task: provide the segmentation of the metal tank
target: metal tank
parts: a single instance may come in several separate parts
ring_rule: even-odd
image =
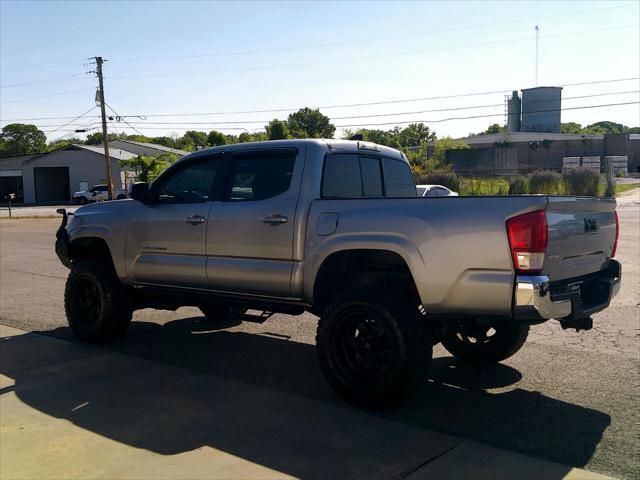
[[[507,100],[507,132],[517,132],[521,131],[521,100],[519,96],[517,91],[513,91],[511,98]]]
[[[537,87],[522,90],[522,116],[521,131],[526,132],[555,133],[560,133],[561,115],[561,95],[562,87]]]

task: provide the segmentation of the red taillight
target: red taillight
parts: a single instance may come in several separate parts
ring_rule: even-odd
[[[614,211],[615,225],[615,238],[612,250],[611,257],[615,257],[617,250],[619,235],[619,223],[617,211]]]
[[[507,220],[506,224],[512,255],[514,266],[518,273],[535,273],[542,270],[547,244],[547,223],[546,216],[544,211],[534,211],[536,212],[527,213]]]

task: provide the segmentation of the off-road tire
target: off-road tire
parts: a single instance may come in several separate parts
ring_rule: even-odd
[[[226,304],[214,303],[216,304],[201,305],[199,308],[203,314],[208,320],[216,322],[224,322],[236,316],[243,315],[247,310],[246,308],[238,307]]]
[[[112,341],[123,335],[130,323],[132,315],[132,311],[130,299],[125,287],[121,284],[116,275],[112,265],[94,260],[82,260],[74,262],[65,287],[65,310],[68,322],[75,335],[84,341],[92,343],[102,343]],[[86,291],[92,291],[89,295],[96,298],[97,308],[87,307]],[[88,311],[94,312],[89,315]]]
[[[525,343],[529,332],[529,325],[515,325],[513,326],[499,326],[494,328],[495,333],[487,339],[486,343],[471,343],[461,332],[456,332],[446,335],[442,341],[443,346],[453,355],[460,360],[466,363],[478,365],[488,365],[500,362],[509,358],[519,351]]]
[[[417,310],[413,301],[406,295],[388,288],[372,287],[365,289],[355,289],[341,293],[323,309],[324,315],[319,319],[316,338],[316,349],[319,362],[325,378],[338,394],[350,402],[366,408],[382,408],[401,398],[404,393],[420,379],[426,377],[432,355],[432,346],[425,318]],[[373,319],[374,331],[377,324],[385,333],[378,337],[386,347],[377,351],[386,350],[391,360],[380,372],[380,363],[376,363],[379,371],[358,372],[347,358],[360,357],[358,351],[364,348],[366,355],[371,353],[369,340],[352,324],[363,325],[357,317]]]

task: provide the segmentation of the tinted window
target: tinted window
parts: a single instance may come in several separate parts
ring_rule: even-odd
[[[423,196],[426,191],[426,188],[421,187],[417,187],[416,189],[417,191],[417,195],[419,196]]]
[[[385,158],[383,159],[384,171],[384,177],[386,196],[391,197],[414,197],[417,195],[414,181],[409,165],[402,161]]]
[[[326,156],[322,188],[322,196],[327,197],[354,198],[362,196],[362,188],[360,172],[359,158],[357,155],[341,154],[332,154]]]
[[[234,201],[251,200],[261,200],[270,198],[287,191],[290,186],[296,154],[276,153],[265,152],[249,156],[242,155],[235,159],[232,171],[230,192],[229,199]]]
[[[93,189],[95,191],[101,192],[105,192],[107,191],[107,187],[106,186],[102,186],[96,185],[98,186],[94,186]]]
[[[211,195],[213,187],[213,183],[220,168],[221,162],[217,160],[210,159],[191,164],[176,171],[169,177],[165,179],[161,179],[161,183],[157,190],[157,194],[161,203],[196,203],[208,201]]]
[[[368,157],[360,157],[360,163],[362,179],[363,193],[365,197],[379,196],[383,195],[380,165],[380,161],[378,158]]]

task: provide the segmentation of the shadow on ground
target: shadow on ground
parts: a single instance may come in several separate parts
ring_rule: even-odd
[[[306,447],[310,435],[319,440],[322,448],[336,452],[360,443],[377,459],[390,444],[412,441],[397,438],[399,430],[349,432],[347,417],[373,415],[353,409],[325,410],[342,414],[329,418],[316,406],[328,403],[345,406],[329,389],[318,368],[313,345],[294,342],[273,334],[251,334],[222,330],[231,324],[213,324],[202,318],[187,318],[162,325],[134,321],[125,338],[107,348],[66,343],[87,353],[81,362],[70,362],[74,370],[55,373],[59,377],[52,383],[47,368],[28,369],[29,359],[21,357],[19,340],[2,342],[2,373],[15,380],[13,389],[22,401],[39,410],[125,444],[163,454],[175,454],[207,445],[296,476],[310,476],[292,452],[310,454]],[[436,358],[421,388],[390,410],[373,414],[387,425],[411,425],[416,430],[431,429],[574,466],[587,464],[611,419],[602,412],[559,401],[536,392],[519,389],[500,389],[517,383],[522,374],[505,364],[482,369],[465,366],[450,358]],[[130,371],[126,357],[111,354],[112,350],[156,362],[137,362],[138,367]],[[67,327],[41,333],[69,339]],[[185,367],[191,371],[165,368],[163,364]],[[454,445],[448,436],[441,436],[441,443]],[[222,382],[218,376],[243,382]],[[277,391],[291,393],[298,397],[280,395]],[[344,468],[333,472],[346,477]],[[47,381],[45,388],[32,388]],[[270,422],[265,432],[265,418]],[[80,377],[83,387],[76,386]]]

